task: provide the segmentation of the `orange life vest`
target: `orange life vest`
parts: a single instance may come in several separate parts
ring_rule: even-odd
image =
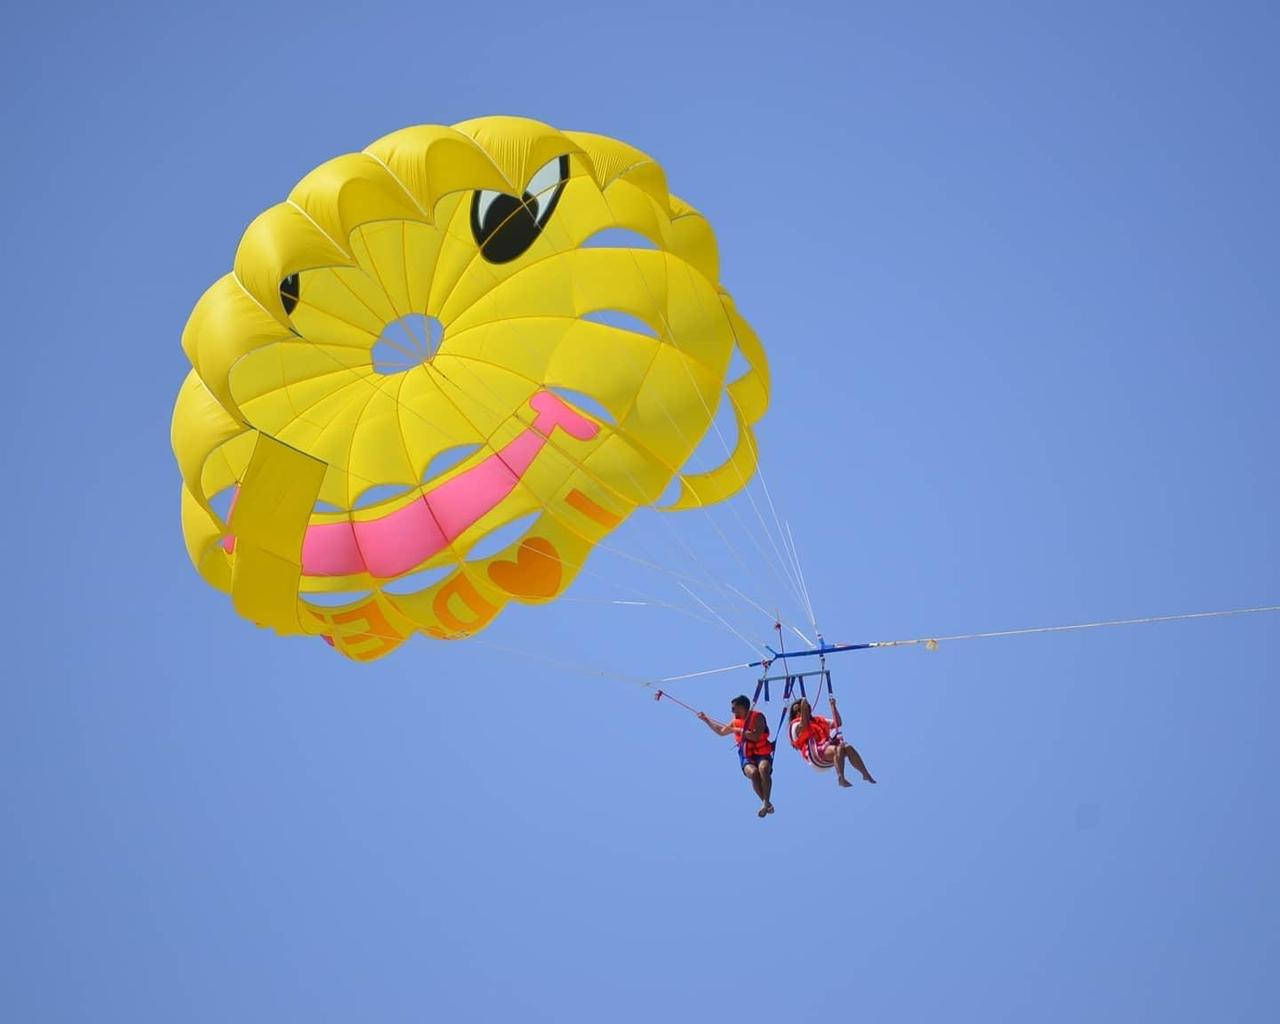
[[[768,737],[768,724],[761,712],[753,710],[749,712],[746,719],[735,717],[732,726],[742,752],[747,756],[764,756],[773,754],[773,746]],[[753,729],[757,726],[757,719],[763,728],[763,732],[757,740],[744,740],[744,730]]]
[[[832,722],[823,716],[811,714],[807,728],[794,728],[790,730],[793,747],[803,752],[809,742],[813,742],[818,747],[825,745],[830,739],[832,732]]]

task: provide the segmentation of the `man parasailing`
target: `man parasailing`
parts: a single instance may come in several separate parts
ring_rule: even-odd
[[[743,694],[731,701],[732,722],[728,724],[717,722],[701,711],[697,715],[712,731],[721,736],[736,735],[741,771],[751,782],[754,791],[762,802],[757,816],[762,818],[775,811],[771,798],[774,745],[770,740],[768,724],[763,713],[752,708],[750,700]]]

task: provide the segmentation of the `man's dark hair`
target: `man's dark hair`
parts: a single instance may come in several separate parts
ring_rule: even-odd
[[[731,707],[740,707],[749,709],[751,704],[750,700],[744,695],[739,695],[731,701]]]

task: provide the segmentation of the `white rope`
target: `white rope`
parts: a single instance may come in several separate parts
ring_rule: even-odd
[[[497,643],[480,637],[473,637],[468,641],[473,643],[525,659],[533,659],[566,670],[572,674],[581,676],[605,678],[640,686],[650,686],[649,681],[578,662],[570,661]]]
[[[819,632],[811,599],[792,533],[789,522],[786,523],[786,539],[789,544],[792,558],[800,581],[802,592],[810,620],[811,626],[816,635]]]
[[[1280,605],[1236,609],[1100,621],[1084,623],[956,635],[918,638],[906,640],[879,642],[870,645],[874,647],[890,647],[920,645],[936,647],[939,643],[970,639],[995,638],[1043,633],[1074,631],[1105,627],[1178,621],[1280,611]]]
[[[761,647],[737,630],[727,622],[712,608],[682,582],[678,582],[679,586],[705,609],[718,619],[729,629],[734,632],[753,653],[763,649],[767,653],[767,648]]]
[[[1083,630],[1106,627],[1224,617],[1280,611],[1280,605],[1273,605],[1192,613],[1099,621],[1084,623],[918,638],[903,640],[874,642],[869,644],[868,648],[884,648],[922,645],[933,651],[942,642]],[[748,662],[725,666],[651,680],[646,685],[672,682],[742,670],[752,667]]]
[[[811,649],[817,645],[797,627],[783,619],[776,612],[772,617],[779,623],[797,635]],[[769,612],[730,584],[726,583],[726,587],[750,603],[762,614],[769,618]]]
[[[644,685],[652,685],[652,683],[667,683],[746,669],[751,667],[749,663],[741,663],[733,665],[683,674],[664,677],[648,682]]]

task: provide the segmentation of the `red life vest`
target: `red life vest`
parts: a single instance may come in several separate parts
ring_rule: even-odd
[[[773,754],[773,746],[768,737],[768,724],[761,712],[753,710],[748,712],[746,719],[735,717],[732,726],[740,747],[746,756],[765,756]],[[763,732],[757,740],[744,740],[744,730],[755,730],[758,725],[763,727]]]
[[[832,722],[823,716],[811,714],[807,728],[799,728],[798,717],[790,731],[792,743],[795,748],[803,753],[810,742],[820,747],[826,744],[830,739],[832,732]]]

